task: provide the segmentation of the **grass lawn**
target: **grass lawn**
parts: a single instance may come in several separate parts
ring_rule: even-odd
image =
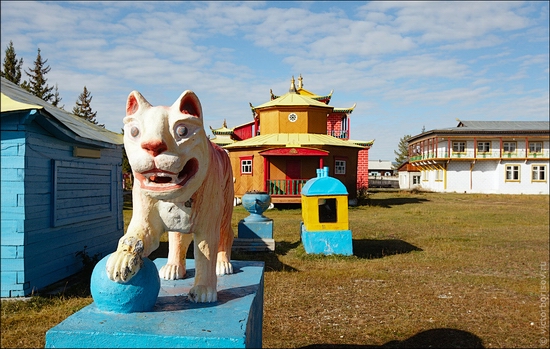
[[[266,261],[263,336],[263,347],[346,347],[351,348],[380,346],[397,347],[548,347],[548,300],[540,295],[548,296],[549,232],[549,196],[414,193],[381,192],[371,194],[365,205],[350,208],[349,214],[353,240],[354,257],[306,255],[300,241],[299,230],[302,212],[298,209],[272,209],[264,214],[274,220],[275,253],[235,253],[233,259]],[[58,296],[34,296],[28,301],[2,301],[1,347],[43,347],[47,330],[92,301],[84,287],[78,286]],[[233,223],[236,233],[238,221],[248,215],[241,206],[235,208]],[[128,219],[132,212],[129,208],[125,213]],[[541,328],[541,321],[546,321],[546,327]]]

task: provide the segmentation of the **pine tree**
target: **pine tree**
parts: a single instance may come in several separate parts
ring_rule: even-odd
[[[44,76],[51,70],[50,66],[46,66],[47,59],[43,61],[41,55],[41,51],[42,50],[38,49],[37,57],[34,63],[34,68],[24,72],[29,77],[29,81],[25,81],[20,85],[34,95],[38,97],[47,102],[50,102],[54,98],[54,94],[51,91],[55,88],[47,85],[47,80]]]
[[[60,103],[62,99],[59,94],[58,87],[58,86],[56,83],[54,90],[53,98],[52,101],[52,105],[61,109],[64,109],[64,104],[63,106],[59,106],[59,102]]]
[[[75,115],[80,117],[101,127],[106,127],[102,124],[98,124],[96,117],[97,112],[93,112],[91,106],[92,96],[85,85],[83,91],[79,96],[76,102],[76,105],[71,112]]]
[[[0,75],[10,81],[18,85],[20,84],[21,78],[21,69],[23,62],[23,57],[18,61],[16,57],[15,49],[11,40],[5,52],[5,56],[3,64],[3,69]]]
[[[396,155],[395,162],[397,163],[397,167],[401,166],[401,165],[407,161],[408,161],[409,156],[408,155],[408,140],[412,136],[408,135],[405,135],[400,139],[397,150],[394,150],[394,154]]]

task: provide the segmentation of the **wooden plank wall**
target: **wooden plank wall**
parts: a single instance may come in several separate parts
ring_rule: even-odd
[[[16,247],[24,249],[24,253],[15,253],[16,258],[5,258],[2,253],[2,297],[6,293],[4,289],[4,265],[19,271],[14,281],[12,274],[6,274],[6,281],[11,281],[10,297],[20,295],[17,288],[22,287],[25,295],[63,279],[79,271],[82,267],[82,260],[75,254],[85,249],[90,257],[97,253],[104,256],[114,251],[119,238],[123,235],[122,196],[121,148],[111,149],[101,149],[101,159],[77,158],[73,156],[74,144],[59,140],[48,133],[35,123],[26,126],[25,156],[19,156],[24,164],[24,196],[18,198],[20,207],[24,205],[24,244]],[[12,228],[4,228],[4,217],[2,217],[2,252],[6,249],[10,256],[14,256],[12,245],[5,245],[4,236],[13,236]],[[2,174],[2,186],[4,186],[4,168]],[[2,196],[2,210],[4,210],[4,196]],[[71,196],[77,199],[69,203]],[[4,160],[4,150],[2,150],[2,160]],[[4,148],[4,136],[1,144]],[[4,118],[1,125],[4,129]],[[94,206],[98,201],[102,203]],[[79,174],[82,180],[78,180]]]
[[[24,223],[25,219],[24,198],[24,184],[25,168],[24,164],[25,146],[25,135],[23,131],[18,130],[18,117],[8,117],[2,116],[1,145],[1,242],[1,297],[24,296],[24,289],[30,287],[24,280]]]

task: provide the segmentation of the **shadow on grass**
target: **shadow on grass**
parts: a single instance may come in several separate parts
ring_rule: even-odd
[[[290,250],[299,245],[299,242],[293,243],[283,241],[281,242],[276,242],[276,253],[270,252],[256,252],[232,251],[231,259],[235,260],[258,261],[265,261],[265,272],[278,271],[296,271],[298,270],[279,261],[277,255],[285,255]],[[159,248],[153,252],[151,254],[148,258],[152,260],[159,258],[167,258],[168,254],[168,242],[160,242]],[[191,244],[187,252],[186,259],[194,259],[194,245]]]
[[[298,270],[288,265],[281,262],[278,257],[279,253],[267,252],[254,252],[236,251],[232,251],[232,259],[236,260],[257,261],[263,261],[265,264],[265,272],[271,272],[290,271],[294,272]],[[276,245],[280,243],[277,242]]]
[[[319,348],[347,348],[351,349],[368,348],[484,348],[482,339],[469,332],[461,330],[446,328],[441,328],[437,329],[432,329],[420,332],[402,341],[394,340],[379,346],[377,345],[333,344],[314,344],[302,347],[302,349]]]
[[[386,208],[391,208],[394,206],[409,204],[417,204],[429,201],[428,199],[420,198],[416,198],[410,197],[412,198],[402,197],[397,197],[395,198],[374,199],[368,198],[363,200],[361,204],[363,206],[372,206]]]
[[[369,239],[363,239],[361,240],[353,240],[353,253],[356,257],[366,259],[377,259],[393,255],[409,253],[415,251],[423,251],[422,249],[417,247],[402,240],[396,239],[387,239],[383,240]]]

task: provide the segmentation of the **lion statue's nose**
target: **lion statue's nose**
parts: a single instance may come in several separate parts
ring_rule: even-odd
[[[160,140],[153,140],[151,141],[143,142],[141,143],[141,147],[154,157],[162,153],[168,149],[166,143]]]

